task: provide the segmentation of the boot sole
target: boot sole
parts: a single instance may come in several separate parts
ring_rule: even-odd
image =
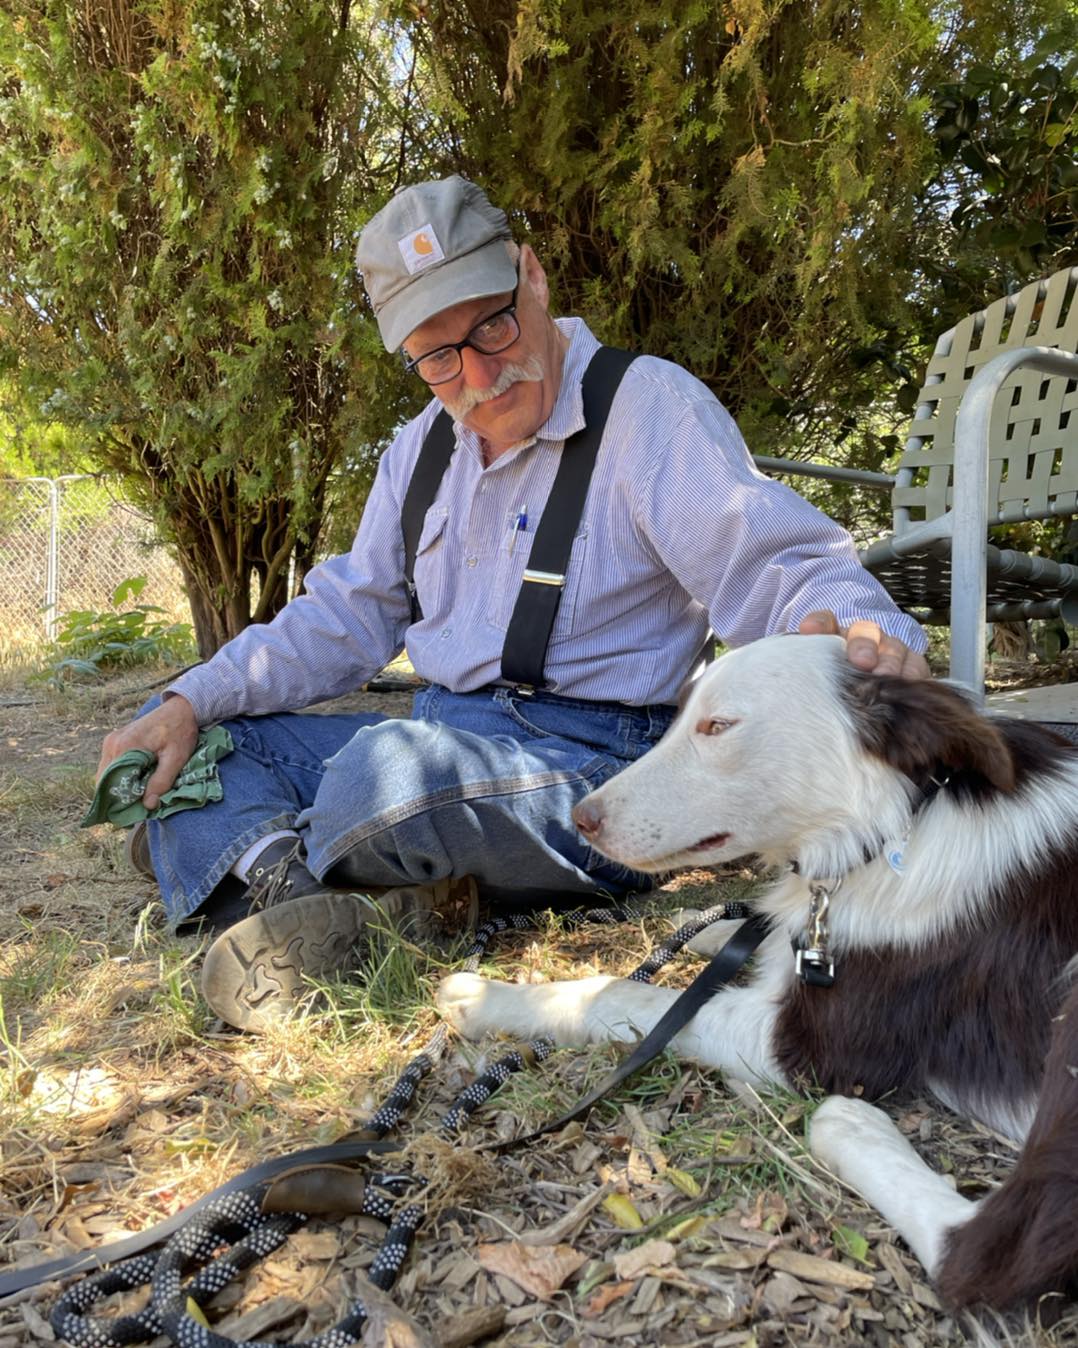
[[[149,848],[147,824],[143,819],[127,829],[124,841],[124,858],[127,864],[138,873],[150,879],[156,879]]]
[[[356,947],[369,920],[377,914],[371,902],[360,895],[323,893],[301,897],[254,914],[224,931],[210,947],[203,965],[201,984],[204,998],[216,1015],[233,1027],[256,1033],[291,1016],[311,992],[309,980],[349,968],[359,960]]]

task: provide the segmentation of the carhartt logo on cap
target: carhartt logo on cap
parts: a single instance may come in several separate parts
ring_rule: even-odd
[[[409,274],[414,274],[428,266],[443,260],[445,255],[429,222],[398,241],[398,245]]]

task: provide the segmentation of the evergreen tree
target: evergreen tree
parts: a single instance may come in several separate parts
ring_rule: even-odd
[[[393,32],[350,8],[297,0],[45,0],[9,0],[0,16],[0,372],[17,383],[42,416],[90,431],[99,465],[121,472],[173,546],[188,584],[200,649],[206,655],[252,620],[269,619],[287,599],[290,561],[301,578],[317,545],[331,472],[349,452],[353,469],[370,472],[373,453],[398,418],[403,382],[379,367],[377,400],[369,395],[376,336],[362,306],[352,258],[356,221],[395,185],[400,102],[393,96]]]
[[[434,75],[434,97],[452,132],[446,163],[485,183],[549,264],[559,309],[585,314],[605,339],[680,361],[703,379],[738,418],[753,450],[881,467],[899,446],[892,431],[916,389],[916,359],[925,353],[924,262],[939,252],[938,234],[954,204],[938,198],[926,209],[924,186],[938,177],[939,145],[933,134],[933,96],[975,62],[1017,60],[1068,7],[1068,0],[1041,0],[1019,7],[990,0],[974,5],[905,0],[851,6],[846,0],[767,4],[762,0],[676,0],[659,7],[637,0],[614,5],[575,0],[426,0],[414,14],[410,33]]]

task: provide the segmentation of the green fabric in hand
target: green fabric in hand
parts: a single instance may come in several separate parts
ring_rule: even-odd
[[[159,804],[154,810],[147,810],[141,798],[158,759],[147,750],[129,750],[108,765],[98,784],[91,805],[79,827],[86,827],[107,822],[125,828],[149,817],[161,819],[182,810],[196,808],[221,799],[223,795],[217,765],[218,760],[232,752],[234,745],[229,731],[220,725],[200,732],[196,748],[170,788],[162,796]]]

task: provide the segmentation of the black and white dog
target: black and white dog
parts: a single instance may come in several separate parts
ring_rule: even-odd
[[[704,674],[662,744],[580,804],[576,823],[603,853],[637,869],[656,873],[755,855],[785,872],[755,902],[772,922],[747,983],[722,990],[673,1041],[675,1051],[736,1078],[832,1091],[811,1119],[812,1152],[883,1214],[912,1247],[951,1304],[1012,1305],[1078,1280],[1078,751],[1031,724],[981,716],[959,692],[943,684],[864,676],[848,666],[838,637],[768,638],[723,657]],[[438,998],[445,1016],[470,1039],[497,1031],[529,1038],[541,1033],[564,1045],[635,1040],[652,1028],[677,994],[664,988],[605,977],[536,986],[511,986],[457,973],[444,981]],[[910,1088],[928,1090],[946,1106],[1024,1144],[1007,1182],[978,1203],[962,1197],[923,1163],[885,1114],[867,1101]],[[802,978],[795,969],[794,943],[802,948]],[[717,947],[734,923],[714,928]]]

